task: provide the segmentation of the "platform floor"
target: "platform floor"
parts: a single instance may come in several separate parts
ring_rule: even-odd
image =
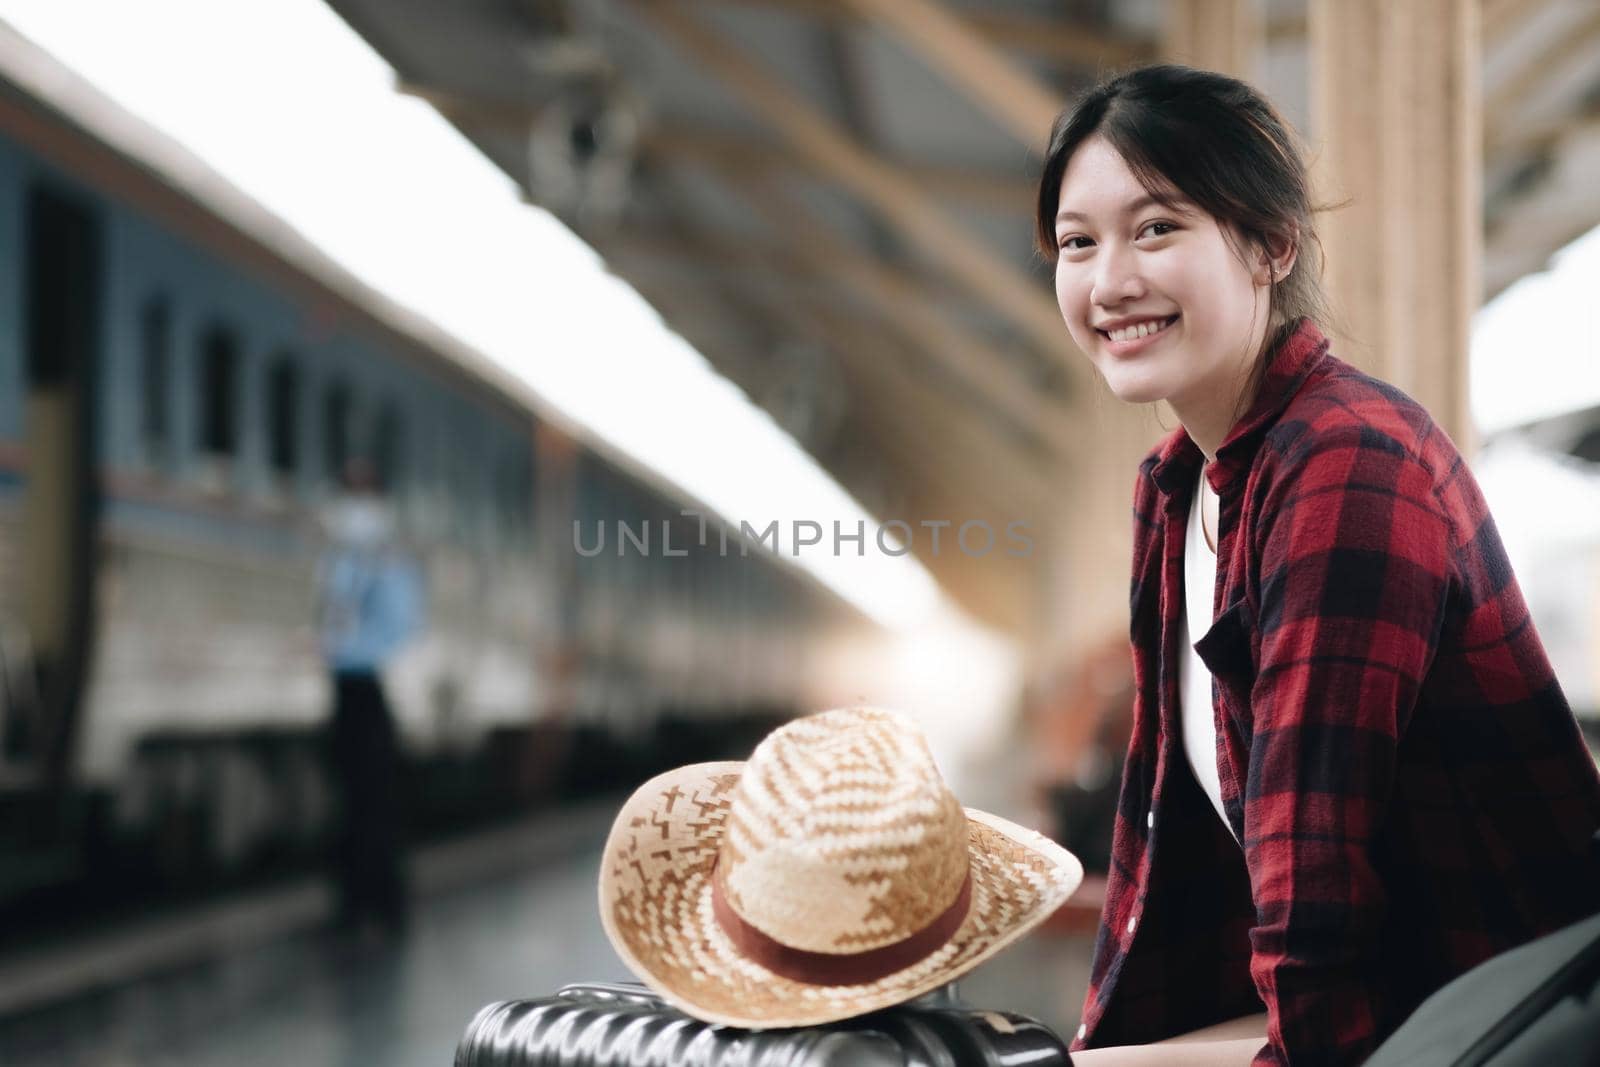
[[[359,945],[317,929],[307,887],[285,889],[273,900],[253,902],[253,917],[231,946],[190,954],[201,958],[162,963],[156,973],[137,967],[137,945],[168,945],[184,934],[149,930],[115,949],[85,943],[76,956],[36,961],[31,972],[12,967],[11,990],[35,990],[0,1016],[0,1063],[10,1067],[282,1067],[450,1067],[457,1039],[478,1008],[494,1000],[549,994],[568,980],[628,980],[599,926],[595,890],[599,851],[610,811],[591,809],[433,849],[413,861],[419,893],[411,932],[404,941],[385,946]],[[1086,985],[1091,941],[1085,936],[1034,935],[967,977],[960,991],[972,1003],[1025,1012],[1070,1035]],[[70,982],[81,990],[47,997],[38,982]],[[117,977],[94,991],[85,976],[96,972]]]

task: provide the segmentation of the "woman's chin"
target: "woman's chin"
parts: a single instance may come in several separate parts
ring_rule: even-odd
[[[1144,404],[1157,402],[1166,398],[1166,391],[1160,384],[1141,377],[1135,378],[1128,378],[1121,376],[1105,376],[1110,392],[1120,401],[1129,404]]]

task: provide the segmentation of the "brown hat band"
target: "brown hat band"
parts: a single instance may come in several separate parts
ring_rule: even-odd
[[[718,925],[745,957],[776,974],[795,981],[824,986],[845,986],[871,983],[921,961],[948,942],[965,920],[972,900],[970,869],[953,903],[924,928],[897,942],[856,953],[838,954],[797,949],[780,943],[741,918],[724,897],[720,878],[713,873],[711,885],[712,908]]]

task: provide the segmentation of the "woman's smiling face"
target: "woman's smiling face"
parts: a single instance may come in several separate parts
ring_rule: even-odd
[[[1155,201],[1108,141],[1093,135],[1076,150],[1065,171],[1058,197],[1056,295],[1069,332],[1118,398],[1131,404],[1167,400],[1196,439],[1211,452],[1229,429],[1253,356],[1260,351],[1268,328],[1271,264],[1252,249],[1253,273],[1240,260],[1213,216],[1178,196],[1170,206]],[[1125,321],[1160,330],[1141,338],[1134,333],[1119,337],[1110,332]]]

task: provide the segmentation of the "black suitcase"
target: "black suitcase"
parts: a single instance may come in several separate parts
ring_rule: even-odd
[[[1066,1067],[1072,1062],[1063,1042],[1050,1029],[1025,1016],[976,1009],[957,1000],[953,984],[940,992],[891,1009],[819,1027],[758,1032],[700,1022],[668,1006],[642,985],[586,983],[565,986],[553,997],[493,1003],[480,1011],[468,1026],[455,1054],[455,1067],[1023,1067]]]

